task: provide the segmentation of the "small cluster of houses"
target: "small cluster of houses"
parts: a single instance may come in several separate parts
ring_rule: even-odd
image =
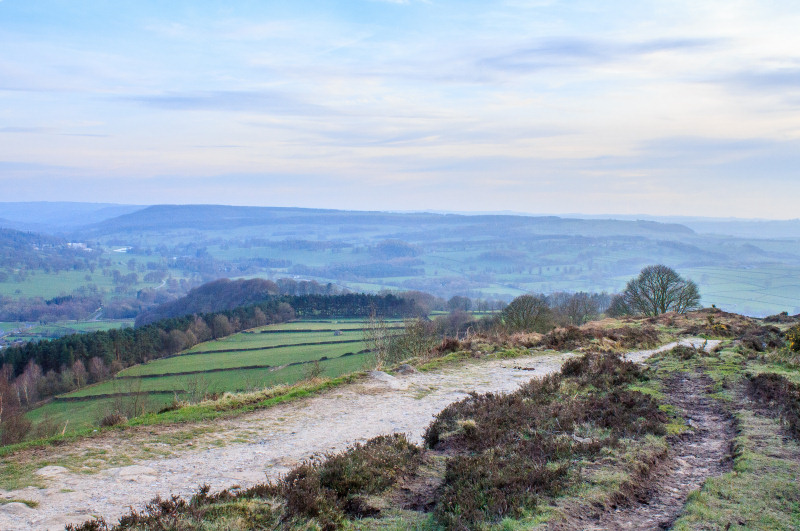
[[[25,339],[17,337],[13,337],[23,332],[32,326],[25,323],[21,328],[13,329],[9,331],[4,331],[0,330],[0,349],[8,347],[22,345],[27,341]]]

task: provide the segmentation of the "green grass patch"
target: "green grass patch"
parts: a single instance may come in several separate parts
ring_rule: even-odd
[[[40,502],[24,499],[4,499],[0,498],[0,506],[5,505],[12,503],[22,503],[32,509],[38,508]]]
[[[355,353],[364,349],[364,345],[358,342],[351,343],[293,346],[251,351],[233,352],[220,352],[204,354],[190,354],[157,360],[144,364],[131,367],[120,372],[119,377],[166,374],[194,371],[204,371],[263,365],[277,367],[291,363],[318,360],[323,357],[336,358],[348,353]]]
[[[701,489],[690,495],[683,514],[672,528],[677,531],[704,529],[761,530],[795,530],[800,528],[800,484],[797,480],[800,475],[800,444],[784,437],[779,423],[775,420],[757,415],[750,411],[740,411],[737,416],[740,433],[735,442],[736,452],[733,471],[720,477],[707,480]]]
[[[89,397],[107,394],[139,392],[164,392],[175,391],[187,393],[202,394],[254,390],[281,384],[292,384],[305,378],[309,370],[308,364],[285,366],[276,363],[274,368],[238,369],[187,375],[169,375],[157,377],[123,379],[119,378],[64,395],[66,397]],[[342,357],[336,357],[318,362],[324,376],[334,377],[345,373],[360,370],[372,358],[371,354],[365,353]],[[330,350],[319,350],[305,358],[291,352],[289,359],[296,361],[310,361],[319,359],[323,352],[330,352]],[[197,370],[205,370],[210,366],[197,363]],[[184,370],[192,365],[183,365]],[[285,358],[280,361],[286,362]]]
[[[277,346],[338,341],[360,341],[364,338],[361,330],[345,330],[339,335],[335,335],[333,331],[303,332],[284,332],[270,333],[248,332],[238,333],[223,339],[198,344],[182,353],[186,355],[199,351],[203,352],[240,349],[251,349]]]

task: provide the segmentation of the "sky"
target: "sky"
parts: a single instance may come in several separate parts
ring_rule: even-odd
[[[800,4],[795,0],[653,0],[624,1],[473,0],[227,1],[0,0],[0,196],[2,201],[82,201],[141,204],[200,203],[376,210],[508,211],[538,213],[635,214],[797,219],[800,183]]]

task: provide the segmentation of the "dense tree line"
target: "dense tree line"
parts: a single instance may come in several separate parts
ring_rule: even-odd
[[[226,336],[246,329],[290,320],[296,317],[315,318],[365,317],[374,312],[388,318],[416,316],[425,312],[413,299],[389,295],[346,294],[337,296],[319,295],[287,296],[272,296],[257,303],[224,311],[186,315],[164,319],[139,327],[72,335],[57,339],[29,343],[0,351],[0,393],[5,392],[6,396],[0,396],[0,403],[26,407],[45,397],[72,390],[86,384],[104,380],[125,367],[170,355],[201,342]]]
[[[0,321],[41,321],[48,322],[69,319],[82,319],[101,306],[102,298],[99,293],[84,295],[73,295],[61,296],[46,300],[40,297],[30,298],[20,298],[16,300],[9,297],[0,296]]]
[[[546,332],[557,326],[579,326],[597,317],[608,309],[612,296],[605,293],[593,293],[579,292],[575,293],[558,292],[548,295],[542,295],[527,294],[516,298],[496,317],[494,325],[502,328],[508,332]]]
[[[275,282],[259,278],[232,280],[223,277],[190,290],[185,296],[150,309],[137,316],[135,325],[142,326],[162,319],[192,314],[219,312],[253,304],[277,296],[337,295],[341,293],[340,289],[330,284],[323,285],[313,281],[298,281],[291,279],[280,279]]]

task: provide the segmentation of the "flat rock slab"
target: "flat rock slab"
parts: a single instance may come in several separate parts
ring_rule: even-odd
[[[66,468],[61,466],[49,465],[51,466],[46,466],[34,472],[38,475],[43,477],[50,478],[57,477],[70,471]]]
[[[392,389],[404,390],[408,388],[408,383],[404,382],[399,379],[384,372],[380,371],[371,371],[367,374],[371,377],[370,378],[376,381],[381,382],[385,384]]]
[[[36,510],[23,503],[19,502],[13,502],[1,505],[0,506],[0,511],[9,514],[21,516],[28,516],[36,513]]]
[[[119,478],[121,480],[134,481],[143,480],[150,481],[159,475],[158,471],[151,467],[139,465],[133,465],[125,467],[109,469],[105,473],[110,476]]]

